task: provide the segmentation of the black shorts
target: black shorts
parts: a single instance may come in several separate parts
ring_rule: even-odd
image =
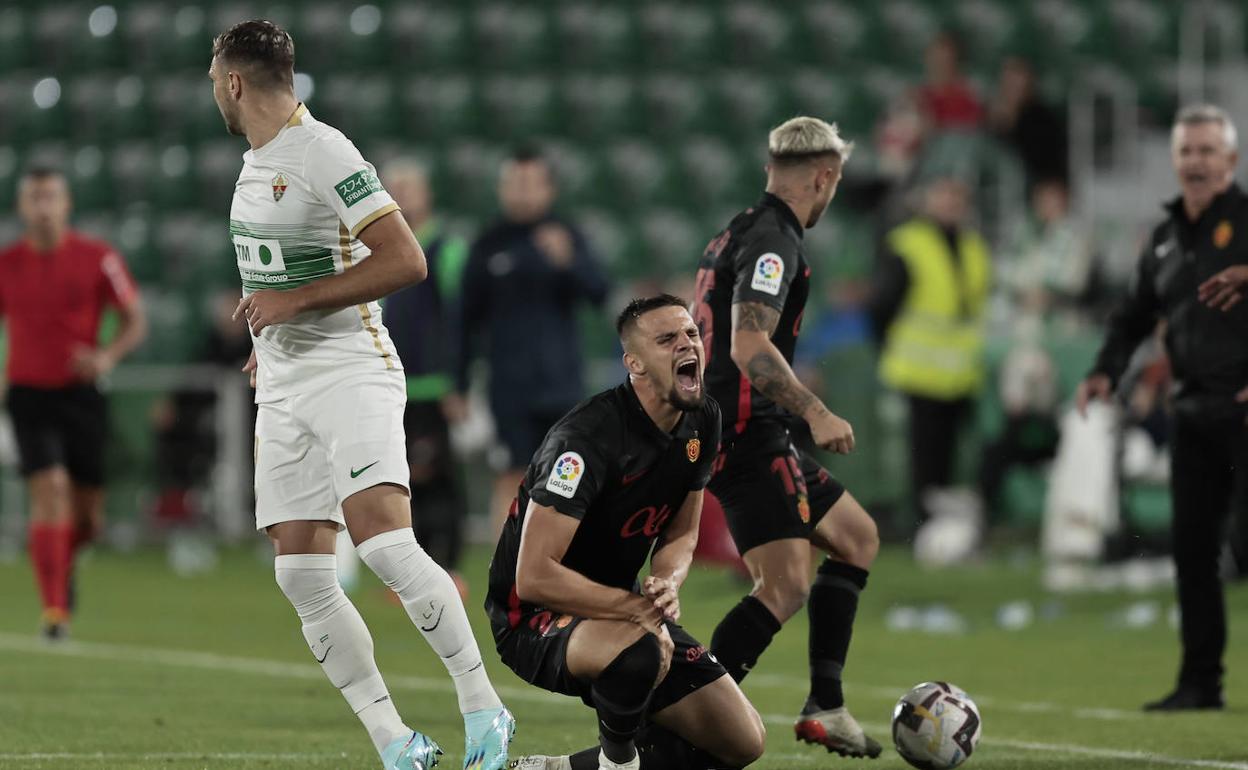
[[[567,670],[566,659],[567,646],[573,630],[584,618],[539,610],[521,615],[519,625],[505,630],[495,628],[497,649],[503,662],[525,681],[549,691],[581,698],[584,703],[593,707],[590,681],[577,679]],[[648,714],[659,711],[728,674],[707,649],[680,626],[673,623],[664,623],[675,645],[670,670],[656,688],[648,706]]]
[[[87,486],[102,486],[104,480],[103,451],[107,430],[107,410],[104,398],[94,386],[78,386],[52,389],[12,386],[8,391],[7,402],[19,450],[21,473],[25,476],[55,466],[64,466],[74,482]]]
[[[845,492],[845,488],[823,468],[813,456],[814,447],[808,433],[792,436],[783,424],[775,421],[758,421],[748,425],[744,432],[722,446],[718,469],[707,487],[722,505],[728,526],[738,550],[743,554],[756,547],[781,539],[798,538],[808,539],[817,524]]]

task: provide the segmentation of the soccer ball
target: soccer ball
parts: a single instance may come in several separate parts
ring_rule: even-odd
[[[981,720],[977,706],[965,692],[956,686],[942,682],[927,682],[914,687],[900,699],[894,709],[892,721],[892,735],[896,750],[909,764],[921,770],[946,770],[960,766],[973,752],[981,735]]]

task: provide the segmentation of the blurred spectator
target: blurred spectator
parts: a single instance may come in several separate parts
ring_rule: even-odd
[[[459,394],[448,402],[455,416],[461,416],[478,333],[488,336],[489,402],[504,454],[493,464],[501,470],[495,486],[492,511],[499,529],[531,457],[549,427],[583,397],[582,353],[576,311],[584,303],[600,305],[606,297],[607,283],[585,238],[575,226],[552,212],[557,190],[550,161],[532,149],[520,149],[502,164],[498,188],[502,217],[479,234],[470,251],[464,276],[460,318],[460,352],[456,382]]]
[[[955,37],[948,33],[941,33],[929,45],[925,54],[926,80],[916,89],[916,101],[923,120],[926,133],[972,130],[979,126],[983,118],[983,108],[979,99],[961,71],[961,46]]]
[[[77,550],[101,534],[104,511],[104,448],[107,430],[107,406],[96,383],[143,340],[148,324],[139,293],[122,257],[108,244],[90,239],[70,228],[72,201],[66,176],[52,168],[38,167],[25,171],[18,184],[18,211],[24,227],[23,238],[0,251],[0,310],[8,331],[7,400],[30,501],[29,550],[43,605],[43,635],[49,640],[62,639],[67,633],[72,600],[70,587]],[[108,344],[99,344],[100,319],[109,307],[120,316],[119,331]]]
[[[1015,319],[1025,318],[1029,324],[1038,318],[1052,320],[1056,315],[1076,326],[1088,316],[1094,275],[1094,254],[1091,237],[1086,227],[1071,214],[1069,192],[1065,181],[1059,178],[1047,178],[1032,186],[1030,216],[1023,220],[1004,250],[998,284],[1006,301],[1008,318]]]
[[[948,175],[932,180],[923,191],[921,213],[886,233],[868,309],[875,335],[882,345],[880,372],[883,382],[908,397],[910,408],[911,504],[922,521],[931,513],[925,500],[929,492],[951,485],[959,430],[970,414],[983,382],[984,314],[991,282],[990,256],[983,238],[969,224],[969,190],[962,180]]]
[[[1043,102],[1036,91],[1035,73],[1030,63],[1021,57],[1012,56],[1005,59],[1002,63],[996,92],[988,108],[988,125],[993,134],[1016,153],[1022,163],[1029,184],[1048,178],[1067,179],[1068,136],[1065,122],[1059,110]]]
[[[193,522],[198,514],[193,501],[193,493],[207,483],[218,453],[217,409],[218,395],[217,390],[200,388],[180,389],[154,405],[152,416],[156,437],[156,472],[160,491],[153,514],[163,523],[175,524]],[[223,375],[233,380],[252,352],[252,342],[245,320],[232,318],[238,303],[238,291],[221,291],[211,299],[212,326],[196,362],[223,367]],[[246,415],[249,446],[245,456],[249,456],[254,424],[254,403]]]
[[[469,247],[463,239],[441,231],[432,211],[433,198],[425,171],[414,162],[399,160],[386,165],[380,174],[384,185],[399,206],[425,252],[429,275],[425,281],[400,290],[383,301],[386,322],[405,372],[408,398],[404,418],[410,477],[412,522],[417,538],[430,556],[450,573],[463,593],[463,580],[454,570],[460,555],[465,507],[450,442],[449,427],[441,402],[453,391],[452,376],[455,332],[451,311],[457,301]]]

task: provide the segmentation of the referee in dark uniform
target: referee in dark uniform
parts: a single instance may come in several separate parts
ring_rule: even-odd
[[[1172,131],[1172,157],[1182,194],[1166,205],[1166,216],[1144,246],[1129,293],[1110,318],[1106,340],[1090,376],[1078,387],[1077,404],[1082,412],[1090,399],[1110,397],[1138,344],[1151,334],[1160,320],[1166,321],[1165,341],[1175,378],[1171,484],[1173,552],[1177,570],[1183,656],[1175,691],[1144,708],[1162,711],[1223,708],[1222,661],[1227,639],[1224,593],[1218,564],[1232,503],[1248,486],[1248,406],[1236,397],[1248,380],[1248,303],[1224,310],[1216,304],[1217,293],[1200,289],[1232,266],[1248,263],[1248,198],[1232,178],[1238,158],[1236,129],[1222,109],[1202,104],[1180,111]]]

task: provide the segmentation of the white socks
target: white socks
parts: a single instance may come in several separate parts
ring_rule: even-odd
[[[373,640],[362,618],[339,585],[336,572],[336,557],[331,554],[299,554],[275,556],[276,581],[299,615],[305,639],[330,681],[340,690],[352,709],[362,721],[379,753],[393,740],[410,732],[396,711],[373,657]]]
[[[410,527],[379,534],[359,544],[357,550],[361,558],[399,597],[409,616],[425,637],[430,646],[442,659],[455,684],[461,713],[465,714],[484,709],[499,708],[502,704],[489,681],[460,597],[450,576],[418,545]]]

